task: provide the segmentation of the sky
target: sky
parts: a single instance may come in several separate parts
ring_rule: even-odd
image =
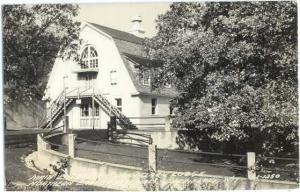
[[[143,21],[142,22],[142,27],[144,28],[146,37],[153,37],[156,33],[155,24],[155,20],[157,16],[164,13],[168,10],[170,3],[163,3],[101,3],[79,4],[80,10],[78,18],[81,21],[87,21],[95,23],[116,29],[124,31],[129,31],[132,25],[131,20],[134,16],[141,16]]]

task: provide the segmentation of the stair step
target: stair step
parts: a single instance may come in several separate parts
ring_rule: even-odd
[[[100,94],[98,94],[94,96],[95,100],[100,104],[109,115],[113,115],[117,117],[119,126],[124,129],[136,129],[136,126],[132,124],[132,123],[119,109],[114,106],[104,97]],[[45,123],[45,127],[48,127],[50,124],[50,117],[52,120],[52,122],[56,121],[58,117],[62,115],[64,109],[63,104],[64,106],[64,102],[63,100],[64,98],[61,94],[58,99],[55,100],[55,104],[51,105],[54,107],[51,109],[51,113],[52,114],[48,115],[47,120]],[[69,105],[73,100],[74,99],[67,99],[66,102],[66,107],[70,106]]]
[[[49,115],[48,116],[46,121],[42,127],[49,127],[51,122],[50,118],[51,120],[52,118],[52,122],[56,122],[54,121],[60,116],[64,109],[64,101],[60,102],[56,102],[54,109],[49,109],[51,110],[51,114]],[[69,105],[73,100],[74,99],[67,99],[66,102],[66,107],[70,106]],[[63,99],[65,98],[61,98],[59,99]]]
[[[135,125],[133,125],[131,121],[118,109],[114,106],[106,99],[101,95],[99,94],[97,95],[95,95],[96,100],[102,103],[105,107],[109,111],[119,119],[118,123],[121,127],[125,129],[129,128],[133,128],[136,129]]]

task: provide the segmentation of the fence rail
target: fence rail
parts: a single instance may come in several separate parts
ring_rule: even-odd
[[[87,138],[76,137],[76,140],[78,140],[86,142],[97,143],[101,144],[106,143],[105,141],[107,140],[96,140],[98,141],[94,140],[86,139]]]
[[[174,163],[183,164],[199,165],[205,165],[218,167],[222,167],[231,168],[240,169],[245,170],[243,169],[248,169],[248,167],[246,166],[229,165],[220,164],[210,163],[194,162],[185,162],[181,161],[167,160],[162,160],[162,162]]]
[[[138,156],[132,155],[123,154],[119,153],[115,153],[102,151],[92,149],[88,149],[80,147],[75,147],[76,150],[82,150],[90,152],[93,152],[101,154],[112,155],[125,157],[134,158],[143,159],[147,160],[149,158],[145,157]]]
[[[269,159],[282,160],[295,161],[299,161],[299,159],[294,158],[290,158],[278,157],[264,156],[257,156],[257,158],[262,159]]]
[[[247,155],[237,154],[230,154],[220,153],[214,152],[198,151],[191,151],[185,150],[171,149],[173,150],[167,149],[169,151],[175,151],[185,153],[201,154],[206,155],[212,155],[221,156],[236,157],[247,157]]]
[[[124,145],[132,145],[140,147],[147,147],[147,145],[143,144],[139,144],[126,142],[122,142],[118,141],[110,142],[107,140],[96,140],[98,141],[86,139],[85,138],[75,137],[77,138],[75,139],[80,141],[93,143],[104,144],[117,145],[119,146],[123,144]]]
[[[148,148],[148,155],[142,154],[138,155],[128,154],[117,151],[118,152],[110,151],[104,151],[99,148],[97,149],[93,149],[76,145],[76,141],[81,142],[79,141],[96,144],[100,147],[102,144],[109,145],[125,146],[121,144],[131,144],[129,143],[124,143],[120,142],[116,143],[110,143],[106,140],[92,140],[85,138],[77,137],[73,134],[69,134],[68,139],[74,138],[73,140],[69,140],[68,153],[71,154],[75,154],[74,157],[76,156],[76,152],[80,152],[87,151],[86,156],[94,156],[92,153],[106,155],[110,155],[118,157],[124,157],[141,160],[146,160],[148,163],[149,169],[154,167],[155,171],[158,163],[161,169],[164,163],[171,164],[178,164],[177,167],[187,165],[202,166],[200,165],[206,166],[221,167],[236,170],[248,171],[248,179],[257,179],[260,175],[257,176],[256,174],[263,173],[266,171],[279,172],[291,174],[292,173],[299,177],[298,169],[292,170],[293,169],[272,168],[264,166],[265,167],[258,167],[255,158],[259,159],[263,158],[293,161],[299,160],[294,158],[272,157],[263,157],[255,155],[255,153],[251,152],[246,155],[238,154],[227,154],[211,152],[199,152],[179,150],[172,150],[166,149],[165,152],[172,152],[189,153],[197,155],[213,155],[227,157],[234,157],[243,158],[243,161],[247,160],[247,165],[230,164],[218,163],[202,162],[194,160],[194,163],[189,157],[189,161],[185,161],[173,159],[170,159],[170,157],[158,156],[158,151],[155,145],[149,143]],[[68,145],[59,144],[47,141],[48,144],[53,146],[60,147],[65,147]],[[130,138],[129,136],[125,138]],[[138,149],[145,150],[140,148]],[[72,146],[70,146],[70,142]],[[143,145],[144,147],[147,145]],[[133,151],[137,153],[137,151]]]
[[[262,171],[267,170],[265,171],[270,171],[283,172],[292,173],[296,173],[295,170],[289,170],[277,168],[264,168],[266,167],[262,168]]]
[[[63,128],[65,126],[63,125],[61,126],[59,126],[55,128],[54,128],[51,129],[44,134],[49,135],[52,133],[56,130],[60,128]]]

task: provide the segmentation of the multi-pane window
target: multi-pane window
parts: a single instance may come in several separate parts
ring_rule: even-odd
[[[94,116],[99,116],[99,104],[95,103],[94,108]]]
[[[90,46],[85,47],[85,48],[82,53],[81,58],[81,67],[82,69],[93,68],[98,68],[98,56],[97,52],[94,47],[93,47],[89,45]]]
[[[150,72],[149,71],[145,71],[144,73],[143,71],[142,80],[143,85],[150,85],[151,79]]]
[[[85,100],[80,106],[80,127],[86,127],[84,128],[91,127],[99,127],[100,125],[100,108],[99,104],[95,102],[94,104],[94,108],[91,100]]]
[[[151,103],[151,114],[153,115],[157,114],[157,99],[156,98],[152,98]]]
[[[112,70],[111,72],[110,70],[110,81],[111,85],[116,85],[117,83],[117,74],[116,70]]]
[[[88,57],[89,53],[88,52],[89,50],[87,46],[83,51],[81,57],[81,68],[88,68],[89,60],[89,55]]]
[[[89,116],[89,105],[87,104],[82,104],[81,107],[81,115],[82,117],[86,117]]]
[[[121,98],[117,98],[116,101],[116,105],[119,110],[122,111],[122,99]]]
[[[81,116],[84,117],[88,117],[93,115],[92,112],[92,103],[85,103],[81,105]],[[94,105],[94,116],[99,116],[100,114],[100,110],[99,105],[100,104],[96,103]]]
[[[165,88],[172,88],[171,84],[169,83],[165,83]]]

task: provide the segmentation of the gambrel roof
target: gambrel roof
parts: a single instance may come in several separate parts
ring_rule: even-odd
[[[89,23],[98,29],[108,34],[115,39],[118,39],[130,42],[137,44],[142,44],[144,43],[144,39],[136,36],[130,33],[126,32],[111,28],[101,25],[93,23]]]
[[[141,95],[145,95],[162,96],[174,97],[178,94],[177,91],[173,88],[166,88],[154,89],[156,90],[151,89],[151,86],[143,85],[141,81],[140,80],[139,74],[140,73],[136,72],[139,67],[139,65],[149,65],[147,66],[153,65],[157,65],[157,63],[153,62],[153,61],[146,58],[141,58],[141,57],[137,60],[138,56],[129,54],[127,53],[121,53],[121,56],[125,65],[134,84],[136,88]]]
[[[146,65],[149,67],[159,65],[159,62],[146,58],[144,39],[136,36],[130,33],[111,28],[97,24],[93,23],[88,23],[91,25],[104,32],[112,37],[118,49],[125,66],[128,71],[133,83],[139,94],[143,95],[164,96],[173,97],[177,95],[177,91],[173,88],[164,88],[152,90],[150,86],[143,85],[141,81],[138,73],[138,69],[140,65]]]

